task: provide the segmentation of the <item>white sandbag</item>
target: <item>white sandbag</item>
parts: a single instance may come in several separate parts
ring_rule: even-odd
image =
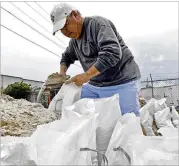
[[[97,119],[98,125],[97,123],[96,138],[96,149],[100,151],[105,153],[105,151],[106,151],[112,134],[115,126],[117,122],[121,115],[121,112],[119,104],[119,95],[117,94],[111,97],[107,98],[96,99],[94,100],[95,106],[95,112],[100,115],[96,117],[98,118]],[[102,158],[102,157],[100,154],[98,157],[99,164],[101,162]],[[83,109],[75,109],[76,112],[81,113],[80,110],[83,111]],[[80,107],[82,107],[81,104]],[[75,106],[76,108],[78,107],[76,106]],[[84,98],[83,100],[85,100]]]
[[[172,106],[172,112],[171,110],[172,118],[172,122],[174,126],[174,127],[178,128],[179,126],[179,115],[174,106]]]
[[[117,94],[109,98],[96,99],[95,102],[95,108],[98,113],[99,111],[99,115],[97,118],[99,122],[97,130],[97,150],[106,150],[111,136],[115,126],[121,115],[121,112],[119,104],[119,95]]]
[[[140,118],[141,122],[143,125],[146,132],[147,136],[153,136],[155,135],[152,129],[153,117],[153,115],[155,111],[155,107],[156,99],[153,99],[153,98],[149,100],[145,106],[141,108],[139,112],[140,112]]]
[[[133,138],[132,135],[130,139],[132,142],[132,146],[131,150],[132,152],[131,161],[131,165],[178,165],[179,161],[178,144],[178,137],[175,138],[159,137],[156,136],[150,137],[135,135]]]
[[[132,137],[135,135],[141,135],[143,134],[142,131],[140,124],[140,118],[135,116],[136,115],[132,113],[128,113],[128,114],[123,115],[116,125],[110,141],[109,144],[108,148],[106,152],[106,156],[108,159],[109,165],[130,165],[130,162],[126,156],[123,151],[115,151],[112,149],[119,147],[123,148],[127,154],[131,156],[132,155],[131,152],[130,148],[132,147],[132,143],[131,145],[129,141],[130,136]]]
[[[167,127],[162,127],[157,131],[163,135],[161,136],[168,137],[178,137],[179,134],[178,131],[179,133],[178,128],[175,128],[171,127],[173,128]]]
[[[61,114],[62,110],[63,107],[64,109],[64,107],[72,105],[72,104],[80,99],[81,95],[81,87],[76,86],[74,83],[70,83],[72,84],[63,84],[63,85],[59,91],[56,95],[52,100],[50,103],[50,104],[48,108],[49,110],[54,111],[59,114]]]
[[[171,121],[172,115],[171,117],[170,108],[168,107],[164,109],[155,113],[154,116],[155,114],[155,118],[156,124],[158,128],[165,127],[174,127]]]
[[[162,110],[166,108],[167,108],[166,99],[167,98],[163,98],[159,100],[156,100],[155,103],[155,107],[154,111],[157,112]]]
[[[61,119],[45,125],[39,126],[36,131],[31,135],[37,147],[38,165],[92,165],[92,152],[84,151],[80,151],[80,148],[88,147],[89,148],[95,148],[95,131],[97,126],[96,121],[97,114],[95,114],[95,108],[93,99],[83,100],[83,99],[76,102],[73,106],[65,107],[63,115]],[[74,111],[79,108],[79,111]]]
[[[145,111],[143,110],[150,112],[152,114],[154,114],[155,110],[155,104],[157,100],[153,98],[151,98],[147,103],[147,104],[143,106],[140,110],[140,115],[141,113],[140,117],[141,115],[142,119],[145,119],[145,115],[144,118],[142,113]]]
[[[104,153],[106,152],[108,145],[112,135],[114,129],[116,124],[119,119],[121,115],[121,112],[119,104],[119,95],[117,94],[109,98],[96,99],[95,102],[95,107],[97,112],[99,112],[99,116],[97,118],[99,123],[96,132],[96,149]],[[102,159],[102,155],[98,155],[98,164],[101,164]]]
[[[146,132],[147,136],[155,136],[155,135],[152,129],[152,126],[154,118],[153,117],[159,118],[158,116],[162,114],[162,110],[166,110],[164,109],[167,108],[166,102],[166,98],[160,99],[162,100],[157,100],[152,98],[152,99],[149,100],[145,106],[140,109],[140,114],[141,122],[143,125]],[[169,126],[171,126],[171,124],[168,119],[168,122],[167,121],[166,124],[168,123],[168,127]],[[156,116],[153,115],[155,114]]]
[[[1,165],[37,165],[37,155],[36,148],[29,137],[11,137],[7,136],[9,137],[1,137]]]

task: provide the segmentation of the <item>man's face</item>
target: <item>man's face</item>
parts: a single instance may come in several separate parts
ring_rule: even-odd
[[[80,37],[82,29],[82,18],[77,12],[73,11],[71,15],[67,17],[66,23],[64,27],[61,30],[62,33],[66,36],[70,38],[77,39]]]

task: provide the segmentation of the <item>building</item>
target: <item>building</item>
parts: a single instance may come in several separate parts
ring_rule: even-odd
[[[16,82],[20,82],[24,81],[22,82],[29,84],[33,87],[41,87],[44,82],[40,81],[25,79],[21,77],[12,76],[6,75],[0,75],[0,87],[1,89],[5,89],[9,84],[12,84]]]

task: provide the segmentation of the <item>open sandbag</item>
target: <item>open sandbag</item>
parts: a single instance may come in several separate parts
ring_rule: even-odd
[[[70,83],[72,84],[63,84],[63,85],[59,91],[50,103],[50,104],[48,108],[48,110],[53,111],[57,114],[58,118],[60,117],[62,110],[64,107],[72,105],[74,103],[80,99],[81,95],[81,87],[76,86],[74,83]]]
[[[96,119],[97,115],[95,114],[95,110],[94,101],[89,99],[84,101],[83,99],[70,106],[64,108],[64,112],[62,116],[61,120],[55,121],[47,125],[39,126],[32,136],[37,147],[38,160],[38,164],[43,165],[92,165],[92,152],[86,151],[80,151],[80,148],[88,147],[89,148],[95,148],[96,142],[95,143]],[[80,109],[77,112],[76,109]]]
[[[113,96],[108,98],[95,99],[94,102],[95,106],[95,110],[98,115],[97,118],[97,123],[98,121],[96,132],[96,150],[105,153],[105,150],[106,152],[110,140],[115,126],[121,115],[121,112],[119,104],[119,95],[117,94]],[[99,154],[98,157],[99,165],[102,161],[102,155]],[[81,109],[77,109],[75,110],[79,113],[82,113],[78,111]],[[87,99],[82,99],[85,100],[89,100]],[[82,108],[81,110],[83,110]]]

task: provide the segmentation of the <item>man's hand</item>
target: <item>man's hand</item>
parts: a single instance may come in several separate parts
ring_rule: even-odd
[[[67,84],[74,82],[77,86],[82,86],[82,85],[90,80],[90,76],[86,73],[81,73],[83,74],[79,74],[73,77],[69,80],[64,83]]]
[[[93,65],[87,72],[77,75],[71,78],[70,80],[66,81],[66,85],[67,84],[74,82],[77,86],[81,86],[85,83],[86,83],[92,78],[100,74],[100,73]]]
[[[59,75],[62,76],[66,77],[67,67],[65,65],[61,65],[60,68],[60,70]]]
[[[65,77],[66,77],[66,73],[60,72],[59,75]]]

